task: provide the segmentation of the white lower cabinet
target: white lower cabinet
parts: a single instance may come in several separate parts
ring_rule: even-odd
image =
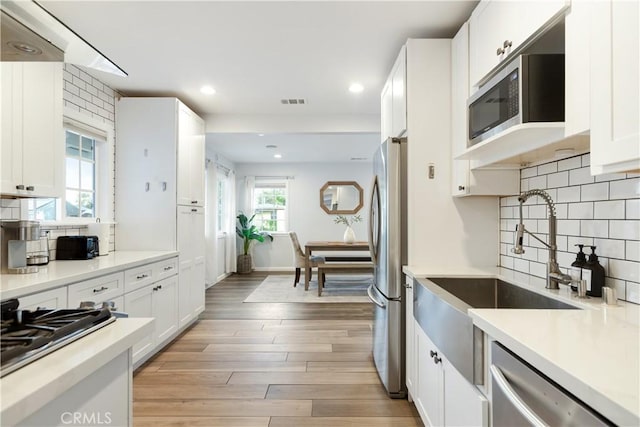
[[[133,348],[133,362],[136,363],[152,350],[160,345],[178,331],[178,313],[177,309],[178,287],[178,276],[173,276],[128,293],[124,297],[124,308],[130,317],[155,317],[153,332],[136,344]]]
[[[417,379],[416,392],[413,397],[417,409],[426,426],[488,426],[488,401],[480,391],[463,377],[438,349],[432,342],[419,325],[414,323],[417,346],[415,353],[417,360]]]
[[[178,298],[179,304],[179,326],[182,327],[188,324],[204,310],[205,274],[205,247],[204,230],[205,226],[204,207],[178,206],[178,246],[179,252],[180,285]]]

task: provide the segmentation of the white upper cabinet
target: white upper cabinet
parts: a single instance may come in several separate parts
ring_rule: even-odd
[[[485,0],[480,2],[473,12],[470,19],[470,40],[471,44],[470,69],[470,84],[475,87],[490,72],[526,42],[541,29],[558,18],[569,7],[569,0],[556,0],[538,1],[534,0],[518,1]]]
[[[178,145],[178,163],[177,204],[182,205],[204,206],[204,193],[205,147],[204,141],[205,137],[204,121],[183,104],[179,102],[179,107],[178,126],[179,130]]]
[[[452,167],[452,195],[457,196],[484,195],[510,195],[517,194],[519,190],[519,170],[471,170],[471,160],[455,160],[455,157],[461,154],[466,150],[467,136],[467,111],[466,104],[469,93],[469,25],[465,22],[452,41],[451,68],[452,75],[451,84],[452,107],[451,116],[452,130],[451,128],[453,162]]]
[[[62,63],[46,62],[1,62],[2,129],[1,134],[1,194],[28,197],[61,197],[64,190],[64,150],[63,127]]]
[[[640,7],[638,1],[620,1],[615,0],[593,2],[591,37],[591,170],[592,175],[636,170],[640,169],[640,23]]]
[[[398,137],[403,136],[406,131],[407,127],[406,88],[406,48],[404,45],[401,49],[381,94],[381,140],[383,141],[390,137]]]

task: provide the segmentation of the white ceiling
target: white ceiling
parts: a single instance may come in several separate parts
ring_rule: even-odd
[[[363,115],[380,113],[380,92],[399,49],[408,38],[451,38],[478,1],[290,1],[286,2],[258,1],[76,1],[42,0],[43,6],[127,72],[129,76],[124,78],[98,72],[92,74],[125,95],[176,96],[201,115]],[[307,161],[315,161],[328,142],[317,135],[302,133],[279,140],[283,148],[300,151],[299,144],[306,148]],[[231,160],[242,161],[237,156],[247,150],[234,150],[252,142],[239,134],[223,142],[215,136],[207,139],[223,148]],[[327,139],[345,145],[361,145],[365,136],[333,134]],[[306,106],[290,106],[279,103],[281,98],[306,98]],[[364,84],[365,91],[355,96],[346,89],[354,81]],[[217,89],[214,96],[205,96],[198,91],[205,83]],[[379,141],[368,136],[375,146]]]

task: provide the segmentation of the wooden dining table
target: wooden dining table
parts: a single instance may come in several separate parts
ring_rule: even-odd
[[[369,245],[367,241],[358,241],[351,243],[346,243],[342,241],[310,241],[305,244],[305,290],[308,290],[311,273],[310,257],[314,251],[358,251],[369,252]]]

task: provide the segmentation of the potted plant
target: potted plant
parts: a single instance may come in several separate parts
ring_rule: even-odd
[[[236,233],[243,241],[243,254],[238,255],[237,260],[237,272],[243,274],[250,273],[252,270],[252,259],[249,251],[252,241],[264,242],[265,238],[269,238],[273,242],[273,236],[266,232],[260,232],[256,226],[252,224],[255,214],[249,218],[244,213],[240,212],[238,216],[236,217],[239,225],[236,226]]]

